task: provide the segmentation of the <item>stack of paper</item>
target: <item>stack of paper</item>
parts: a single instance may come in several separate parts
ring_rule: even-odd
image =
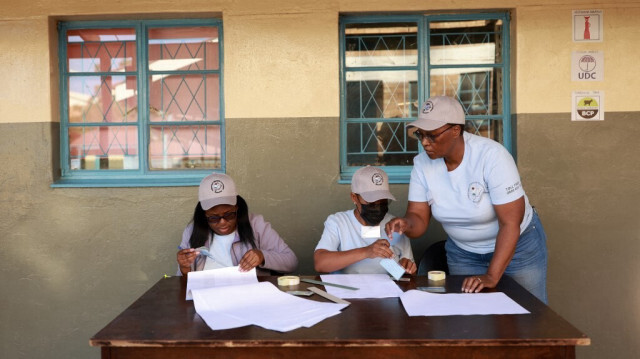
[[[246,272],[241,272],[238,266],[233,267],[227,267],[211,270],[189,272],[186,291],[186,300],[192,300],[192,291],[196,289],[200,289],[225,286],[258,283],[256,271],[254,268]]]
[[[399,297],[403,292],[389,276],[385,274],[333,274],[329,275],[321,275],[322,281],[350,287],[358,288],[358,290],[345,289],[328,285],[325,286],[326,291],[331,294],[342,299],[351,298],[380,298]]]
[[[525,314],[530,313],[502,292],[487,293],[437,294],[414,290],[410,290],[401,295],[400,298],[406,311],[409,316],[435,316],[458,315],[483,315],[506,314]]]
[[[192,296],[196,312],[200,315],[210,328],[214,330],[234,328],[249,325],[257,325],[267,329],[284,332],[303,327],[310,327],[327,318],[340,313],[347,305],[321,302],[301,298],[282,292],[270,282],[258,282],[255,271],[251,280],[246,276],[239,274],[238,267],[232,267],[198,272],[194,273],[204,273],[193,277],[198,279],[189,285],[193,276],[189,276],[187,296]],[[227,269],[226,273],[213,273]],[[208,283],[213,286],[205,287],[203,283]],[[238,284],[232,284],[235,276]],[[216,277],[217,281],[211,278]]]

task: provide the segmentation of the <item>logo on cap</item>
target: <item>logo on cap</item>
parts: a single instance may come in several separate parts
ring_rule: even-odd
[[[422,111],[423,115],[424,114],[428,113],[432,111],[434,106],[433,107],[433,103],[430,101],[426,101],[424,105]]]
[[[215,193],[219,193],[223,191],[224,190],[224,186],[223,182],[219,180],[216,180],[212,182],[211,186],[211,190]]]
[[[379,186],[383,184],[383,178],[381,174],[377,173],[374,173],[372,177],[372,181],[374,184]]]

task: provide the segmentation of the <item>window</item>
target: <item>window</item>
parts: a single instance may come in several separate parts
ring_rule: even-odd
[[[59,24],[59,36],[61,107],[61,179],[53,186],[157,186],[198,184],[203,176],[214,171],[225,171],[224,122],[222,100],[222,26],[218,20],[182,20],[176,21],[68,22]]]
[[[430,96],[445,95],[457,98],[462,104],[466,114],[466,131],[492,138],[511,150],[509,92],[509,29],[508,14],[495,14],[378,16],[342,16],[340,24],[341,48],[341,97],[340,142],[341,182],[349,182],[357,168],[368,165],[383,166],[393,183],[408,183],[414,157],[422,150],[417,141],[406,134],[405,125],[417,119],[418,106]]]

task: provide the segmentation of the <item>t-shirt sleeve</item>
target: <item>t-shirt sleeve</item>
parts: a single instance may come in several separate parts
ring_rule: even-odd
[[[324,230],[315,250],[322,249],[330,251],[336,251],[340,250],[340,239],[339,235],[338,224],[335,219],[333,214],[327,218],[324,224]]]
[[[494,205],[498,205],[513,202],[526,194],[523,189],[517,167],[513,158],[509,152],[504,148],[500,146],[492,155],[487,157],[488,164],[485,168],[485,177],[491,201]]]
[[[423,171],[423,166],[417,157],[414,160],[414,165],[411,173],[408,196],[408,200],[414,202],[431,202],[432,198],[426,178]]]

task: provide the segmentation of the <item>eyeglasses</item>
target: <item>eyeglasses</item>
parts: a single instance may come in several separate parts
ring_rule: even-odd
[[[438,134],[435,135],[429,134],[424,133],[419,130],[415,131],[414,134],[419,141],[421,142],[426,139],[427,141],[431,143],[435,143],[438,137],[439,137],[444,133],[455,126],[452,125],[446,129]]]
[[[213,223],[215,224],[219,223],[222,219],[225,219],[225,221],[229,221],[235,219],[237,216],[237,211],[232,211],[234,212],[228,212],[224,214],[221,216],[214,215],[205,217],[209,223]]]

